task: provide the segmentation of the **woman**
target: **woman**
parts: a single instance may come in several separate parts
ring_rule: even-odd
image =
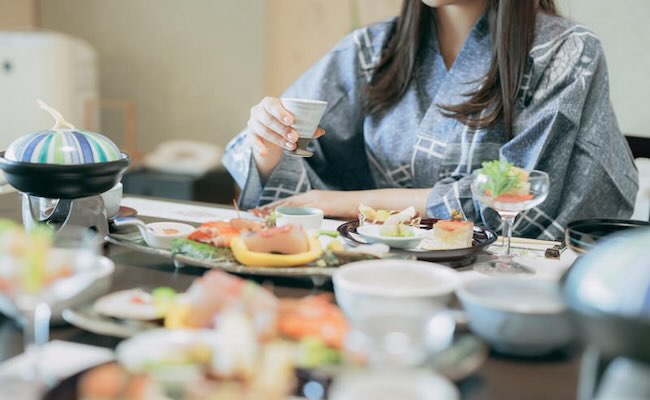
[[[470,191],[471,174],[484,160],[505,159],[522,168],[544,170],[550,175],[551,191],[545,203],[521,215],[515,227],[516,235],[554,239],[562,237],[564,225],[575,219],[598,216],[625,217],[631,214],[638,185],[630,151],[619,129],[609,98],[607,70],[599,39],[587,29],[557,16],[553,0],[404,0],[400,17],[354,31],[288,89],[284,96],[320,99],[330,103],[312,146],[315,156],[307,160],[283,155],[282,148],[293,149],[298,135],[290,126],[294,117],[283,109],[278,99],[266,98],[252,109],[248,127],[228,145],[224,163],[242,189],[241,206],[249,208],[266,203],[317,206],[333,217],[353,218],[360,202],[375,208],[400,209],[413,205],[424,215],[446,219],[453,208],[462,210],[468,218],[494,226],[499,223],[491,209],[480,208]]]

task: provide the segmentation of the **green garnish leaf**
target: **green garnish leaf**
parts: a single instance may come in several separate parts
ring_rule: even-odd
[[[481,172],[489,178],[484,184],[483,187],[484,192],[490,196],[495,197],[509,192],[518,188],[521,182],[520,175],[513,172],[514,165],[509,162],[501,160],[494,160],[496,161],[483,162]]]

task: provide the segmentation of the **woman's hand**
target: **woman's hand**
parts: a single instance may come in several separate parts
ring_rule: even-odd
[[[290,126],[295,122],[295,117],[283,107],[280,99],[271,97],[265,97],[260,103],[252,107],[250,111],[250,117],[247,124],[249,137],[254,150],[254,155],[260,174],[265,179],[275,167],[282,157],[282,149],[291,150],[295,149],[299,135],[297,131]],[[313,137],[317,138],[321,136],[326,132],[318,127]]]
[[[421,216],[427,215],[427,197],[431,189],[424,189],[383,189],[352,191],[340,191],[314,190],[279,200],[261,207],[256,211],[262,214],[281,206],[296,207],[314,207],[323,209],[325,216],[342,219],[353,219],[357,218],[359,204],[364,204],[376,209],[401,210],[413,205]]]
[[[326,216],[344,219],[353,219],[357,217],[359,203],[360,203],[362,191],[339,191],[317,190],[311,190],[311,191],[279,200],[261,207],[261,211],[271,210],[281,206],[292,207],[314,207],[322,209]]]

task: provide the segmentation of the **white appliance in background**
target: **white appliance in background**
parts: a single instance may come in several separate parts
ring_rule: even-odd
[[[50,115],[40,109],[36,102],[39,98],[60,111],[66,119],[77,127],[83,128],[87,103],[98,99],[97,74],[97,57],[93,48],[82,40],[61,33],[42,31],[8,31],[0,33],[0,151],[5,150],[10,143],[20,136],[48,128],[54,124]],[[98,121],[95,106],[93,120]],[[0,184],[4,181],[0,171]]]

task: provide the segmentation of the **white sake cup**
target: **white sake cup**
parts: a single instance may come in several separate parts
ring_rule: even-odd
[[[291,98],[281,98],[282,106],[294,116],[295,120],[291,126],[297,131],[300,138],[313,138],[315,132],[318,127],[327,107],[328,103],[324,101],[307,99]],[[289,154],[304,157],[308,157],[314,154],[300,147],[295,150],[291,151],[285,151]]]

